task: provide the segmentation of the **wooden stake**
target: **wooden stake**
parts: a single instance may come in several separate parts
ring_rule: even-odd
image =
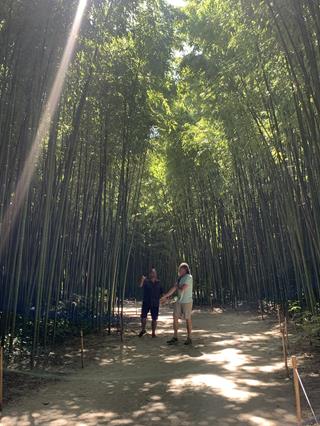
[[[287,349],[285,337],[284,328],[285,327],[281,326],[281,330],[280,328],[282,339],[283,352],[283,356],[286,372],[287,377],[289,377],[289,373],[287,357]]]
[[[84,341],[83,336],[83,332],[82,328],[80,332],[81,344],[81,367],[84,368]]]
[[[298,426],[301,426],[301,422],[302,418],[301,411],[300,391],[299,381],[298,377],[297,366],[297,360],[295,356],[292,356],[291,361],[292,359],[293,376],[294,380],[295,398],[296,404],[296,408],[297,422]]]
[[[3,406],[3,348],[1,345],[0,350],[0,409],[2,412]]]

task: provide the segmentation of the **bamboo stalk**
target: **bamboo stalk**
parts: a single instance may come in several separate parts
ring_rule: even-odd
[[[279,327],[279,330],[281,330],[281,317],[280,308],[278,304],[277,309],[277,315]]]
[[[287,348],[289,348],[289,344],[288,331],[288,324],[287,317],[285,314],[284,321],[284,328],[285,336],[286,344]]]
[[[210,290],[219,304],[230,303],[236,308],[238,300],[253,300],[263,319],[270,300],[286,305],[292,282],[296,284],[296,299],[305,299],[309,309],[314,312],[320,291],[319,269],[320,259],[320,197],[318,189],[320,180],[319,116],[320,108],[319,62],[320,14],[317,2],[285,0],[283,6],[269,0],[250,3],[250,14],[244,1],[237,11],[254,35],[264,19],[272,30],[245,44],[235,35],[235,49],[242,55],[235,55],[237,73],[231,72],[228,62],[220,61],[216,74],[227,81],[220,96],[228,102],[219,103],[212,122],[210,93],[221,92],[221,85],[204,75],[198,86],[191,84],[194,70],[171,83],[176,86],[169,101],[181,105],[181,111],[159,112],[148,93],[150,87],[160,87],[165,82],[158,71],[154,74],[145,53],[153,43],[167,46],[161,58],[169,58],[171,36],[175,33],[167,19],[166,7],[152,0],[156,12],[147,17],[134,6],[127,15],[113,14],[114,1],[109,2],[108,11],[92,14],[97,32],[90,33],[90,41],[81,43],[79,58],[75,58],[60,106],[47,141],[43,140],[43,154],[37,163],[37,171],[6,248],[0,256],[0,307],[4,317],[1,323],[1,338],[11,335],[9,349],[13,348],[13,339],[22,321],[23,335],[27,333],[29,321],[33,322],[32,363],[40,346],[54,339],[59,320],[57,311],[60,304],[67,310],[74,295],[81,300],[93,327],[102,327],[105,314],[109,316],[109,333],[117,299],[123,337],[123,296],[133,296],[131,276],[152,260],[158,262],[163,282],[171,281],[177,257],[188,258],[192,264],[196,283],[204,283],[195,290],[198,302],[212,304]],[[49,83],[53,78],[64,38],[61,32],[73,15],[73,8],[66,8],[69,16],[56,15],[46,23],[42,19],[59,9],[51,5],[62,1],[52,0],[43,14],[34,15],[35,23],[17,32],[14,26],[25,15],[30,16],[30,3],[2,0],[4,15],[0,51],[3,62],[0,72],[0,134],[5,143],[0,144],[0,225],[7,209],[38,124]],[[113,43],[113,34],[106,24],[109,16],[119,21],[128,34],[140,37],[139,32],[131,30],[131,22],[151,22],[156,16],[162,30],[147,37],[147,49],[133,47],[139,44],[129,42],[128,56],[117,50],[98,61],[100,37]],[[170,178],[161,183],[163,193],[147,215],[141,215],[140,191],[146,199],[153,183],[159,186],[158,178],[145,179],[149,171],[148,147],[154,156],[159,149],[159,158]],[[175,143],[198,137],[195,124],[201,115],[209,135],[219,121],[226,132],[219,153],[199,144],[191,155],[186,143]],[[177,130],[174,141],[168,123],[181,122],[189,95],[199,100],[194,105],[191,124],[195,134]],[[277,312],[280,331],[285,338],[284,347],[288,352],[288,319],[278,305]],[[211,39],[200,32],[198,41],[210,55],[204,60],[215,60]],[[125,69],[133,59],[138,65],[136,72],[114,75],[112,70]],[[160,129],[163,149],[149,136],[150,126]],[[215,7],[207,13],[209,20],[219,20],[220,9]],[[35,39],[36,49],[29,50],[22,42]],[[205,103],[198,91],[212,87]],[[224,28],[226,39],[233,23],[226,19]],[[258,66],[245,68],[246,56]],[[106,78],[106,93],[96,90]],[[225,1],[225,11],[232,7],[232,1]],[[27,71],[22,82],[20,78],[21,68]],[[154,235],[154,245],[149,244],[149,235]],[[51,316],[55,318],[51,336]],[[226,59],[231,52],[226,44]],[[276,44],[275,54],[269,49]],[[25,312],[18,315],[21,306]]]
[[[296,356],[292,356],[292,359],[291,357],[293,371],[294,385],[295,394],[296,410],[297,422],[298,426],[301,426],[302,418],[301,408],[300,391],[299,381],[298,377],[297,366],[297,360]]]
[[[0,409],[2,412],[3,408],[3,348],[1,345],[0,350]]]
[[[84,368],[84,344],[83,331],[81,328],[80,333],[80,338],[81,350],[80,348],[81,352],[81,368]]]
[[[261,316],[261,320],[264,320],[264,313],[263,302],[264,301],[260,300],[260,306]]]

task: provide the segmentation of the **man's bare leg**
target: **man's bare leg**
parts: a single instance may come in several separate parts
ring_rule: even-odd
[[[185,345],[191,345],[192,343],[191,337],[192,329],[192,324],[191,317],[190,319],[186,319],[187,336],[187,340],[185,341]]]
[[[173,327],[174,335],[167,343],[171,345],[172,344],[176,344],[178,341],[178,332],[179,322],[179,318],[178,318],[174,316],[173,319]]]
[[[139,333],[139,337],[142,337],[145,333],[146,335],[146,326],[147,320],[146,318],[142,318],[141,321],[141,332]]]
[[[152,337],[156,337],[157,320],[156,322],[156,320],[152,320]]]

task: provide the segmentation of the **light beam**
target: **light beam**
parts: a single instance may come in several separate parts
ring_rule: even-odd
[[[73,23],[65,48],[60,65],[54,80],[49,96],[42,113],[39,123],[35,138],[33,142],[19,179],[12,199],[5,213],[1,229],[0,252],[0,257],[9,237],[12,228],[15,222],[28,192],[37,162],[43,146],[43,142],[50,128],[53,117],[58,105],[62,92],[69,66],[71,62],[80,30],[82,21],[87,5],[87,0],[79,0],[79,2]]]

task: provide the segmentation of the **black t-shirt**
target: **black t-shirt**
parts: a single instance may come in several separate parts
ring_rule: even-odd
[[[160,298],[163,294],[163,290],[162,288],[159,279],[154,282],[148,279],[147,278],[144,282],[143,287],[143,303],[154,307],[158,307],[160,303]]]

